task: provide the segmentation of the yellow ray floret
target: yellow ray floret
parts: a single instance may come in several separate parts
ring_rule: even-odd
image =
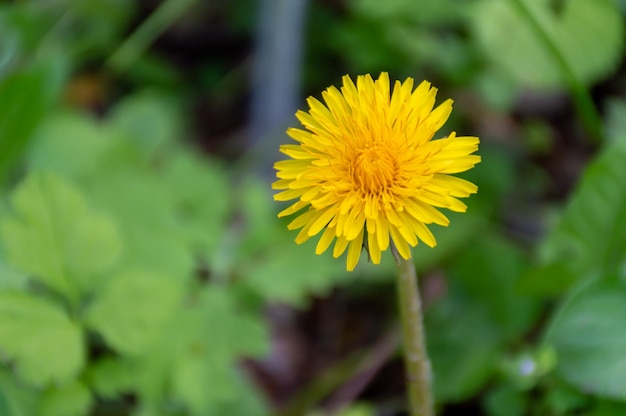
[[[414,80],[410,77],[402,83],[397,80],[391,91],[388,74],[383,72],[375,82],[370,75],[358,76],[355,84],[349,76],[344,76],[342,88],[331,87],[322,93],[323,102],[311,97],[307,100],[309,112],[299,111],[295,114],[305,129],[289,128],[286,133],[297,143],[281,145],[280,151],[290,158],[274,163],[278,179],[271,187],[278,191],[273,197],[278,201],[296,201],[279,213],[279,217],[298,214],[287,227],[294,230],[301,229],[295,240],[299,244],[321,233],[316,249],[316,254],[323,254],[334,242],[333,257],[339,257],[347,250],[347,268],[350,272],[357,266],[363,246],[367,247],[371,261],[376,264],[380,263],[382,252],[393,246],[398,254],[406,260],[411,259],[411,250],[420,240],[433,248],[437,243],[427,224],[449,225],[448,218],[438,209],[442,208],[463,213],[467,206],[457,198],[464,198],[478,191],[475,184],[450,175],[468,170],[481,161],[479,156],[473,154],[478,150],[478,137],[458,137],[453,133],[444,138],[434,139],[435,134],[446,122],[452,110],[452,100],[447,100],[435,108],[436,89],[425,81],[413,90]]]

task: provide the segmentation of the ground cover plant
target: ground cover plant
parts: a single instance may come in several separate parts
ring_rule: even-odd
[[[346,272],[346,258],[315,254],[316,237],[297,247],[296,235],[277,214],[287,207],[272,201],[279,144],[289,143],[285,129],[297,126],[295,111],[330,85],[341,86],[341,77],[388,72],[393,79],[427,79],[455,103],[443,136],[453,131],[480,137],[480,164],[460,176],[478,186],[478,193],[466,199],[467,213],[449,213],[450,227],[432,227],[437,247],[416,246],[411,255],[419,274],[437,415],[617,415],[626,413],[626,129],[623,2],[608,0],[438,0],[311,0],[295,11],[279,1],[28,0],[0,3],[0,415],[52,415],[408,415],[396,305],[395,266],[391,253],[382,253],[379,265],[370,264],[363,252],[353,272]],[[273,32],[280,39],[301,40],[285,55],[280,42],[266,43]],[[291,96],[293,107],[271,118],[272,98],[288,104]],[[275,75],[277,85],[258,75],[263,70]],[[280,86],[290,85],[289,95],[281,96]],[[261,59],[269,56],[288,56],[288,60]]]

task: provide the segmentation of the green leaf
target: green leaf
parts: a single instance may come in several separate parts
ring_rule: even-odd
[[[116,226],[108,217],[93,212],[77,190],[56,176],[35,173],[28,176],[13,193],[11,198],[13,215],[0,220],[0,232],[7,259],[10,264],[66,296],[70,301],[76,302],[81,292],[86,292],[95,288],[107,271],[116,263],[121,251],[121,244]]]
[[[598,400],[589,412],[584,414],[587,416],[620,416],[626,414],[626,404],[622,401]]]
[[[123,393],[131,390],[134,384],[135,378],[132,369],[125,360],[114,357],[108,356],[91,363],[86,372],[86,379],[89,385],[99,397],[106,399],[114,399]]]
[[[566,415],[579,414],[582,409],[587,408],[592,398],[584,392],[577,389],[571,385],[561,381],[558,383],[554,383],[547,392],[544,400],[547,412],[550,414],[559,415]]]
[[[370,19],[346,20],[343,24],[333,25],[333,21],[328,21],[325,30],[329,32],[328,38],[334,41],[328,45],[340,52],[351,68],[358,68],[362,71],[375,73],[384,65],[388,70],[390,65],[394,66],[390,69],[402,70],[406,65],[407,57],[390,42],[380,42],[385,39],[390,38],[387,25],[383,22]],[[329,48],[325,44],[323,48]],[[320,33],[319,30],[313,33]],[[318,23],[319,27],[324,27]]]
[[[626,133],[626,120],[623,116],[626,112],[626,101],[621,99],[608,99],[606,106],[606,124],[605,129],[608,140],[615,141],[622,139]]]
[[[77,376],[84,364],[85,356],[82,331],[79,325],[69,319],[67,315],[57,307],[43,300],[22,293],[8,292],[0,292],[0,348],[7,357],[16,363],[18,374],[25,380],[36,385],[41,385],[52,382],[64,383]]]
[[[2,389],[0,389],[0,414],[11,416],[11,411],[9,408],[9,402]]]
[[[113,49],[118,46],[126,29],[128,20],[132,17],[136,4],[119,0],[88,0],[75,3],[63,1],[58,3],[62,7],[71,7],[72,19],[75,23],[61,32],[63,36],[60,40],[65,47],[69,49],[75,59],[80,62],[99,60],[109,55]],[[66,10],[62,8],[58,11],[59,15]]]
[[[91,405],[92,399],[89,389],[76,380],[70,383],[62,386],[55,386],[48,389],[43,393],[39,406],[39,410],[37,414],[41,416],[56,416],[60,415],[69,416],[79,416],[87,414]]]
[[[161,414],[159,410],[165,398],[169,399],[169,391],[174,366],[185,350],[186,346],[190,341],[190,334],[196,331],[206,331],[206,328],[199,327],[186,309],[179,309],[178,313],[162,333],[157,342],[149,348],[145,350],[143,354],[127,358],[124,362],[133,373],[133,385],[136,392],[138,404],[137,409],[137,414],[144,415]]]
[[[147,158],[153,157],[155,153],[165,145],[178,138],[181,131],[180,109],[172,101],[154,92],[145,91],[141,93],[132,95],[122,101],[114,108],[108,121],[108,126],[117,134],[122,135],[142,150],[142,154]]]
[[[226,402],[217,402],[212,404],[208,412],[200,411],[193,412],[193,416],[216,415],[243,416],[248,416],[252,415],[259,416],[268,416],[275,413],[271,412],[261,394],[255,390],[255,386],[251,383],[242,379],[243,375],[239,374],[234,386],[238,393],[237,399]]]
[[[259,356],[266,353],[268,348],[266,328],[260,313],[252,313],[244,308],[231,290],[218,287],[207,287],[199,296],[198,313],[202,318],[203,324],[208,330],[205,340],[209,341],[209,349],[212,356],[216,361],[231,361],[244,355],[249,356]]]
[[[247,178],[238,188],[238,192],[235,204],[238,208],[240,213],[243,217],[244,234],[241,239],[242,240],[238,249],[238,260],[247,258],[277,241],[284,240],[284,235],[280,233],[279,223],[276,217],[277,212],[277,207],[271,196],[271,190],[267,184],[253,178]]]
[[[187,355],[177,363],[172,376],[173,396],[190,408],[192,414],[214,414],[209,410],[219,403],[237,402],[242,396],[243,385],[237,378],[242,376],[236,373],[231,362],[214,362],[201,354],[196,357]],[[206,386],[211,386],[211,391],[208,395]]]
[[[33,53],[39,42],[45,34],[46,28],[49,24],[49,10],[43,9],[31,3],[26,3],[12,4],[8,5],[5,3],[0,5],[0,34],[4,40],[5,37],[16,37],[19,50],[19,54],[14,63],[18,63],[18,57],[22,60],[30,53]]]
[[[351,0],[349,2],[352,8],[357,12],[372,18],[383,20],[390,24],[410,21],[410,22],[423,25],[428,24],[447,23],[457,20],[466,13],[467,5],[463,3],[459,4],[453,0],[442,0],[435,2],[427,0],[391,0],[383,2],[372,0]]]
[[[311,240],[299,246],[291,239],[294,235],[283,232],[285,236],[282,242],[274,245],[260,255],[258,260],[253,259],[245,264],[241,271],[245,279],[242,284],[252,289],[265,299],[269,301],[280,301],[297,306],[305,306],[308,296],[314,293],[323,293],[338,284],[355,278],[345,270],[345,258],[335,259],[328,252],[321,255],[315,255],[315,241]],[[367,262],[364,257],[362,261]]]
[[[473,59],[471,48],[467,48],[467,40],[448,29],[466,20],[470,3],[451,0],[391,0],[387,1],[365,0],[352,0],[347,2],[354,15],[353,19],[348,19],[331,34],[334,44],[338,45],[341,54],[352,66],[377,72],[382,67],[392,71],[405,72],[407,67],[419,67],[421,71],[439,73],[451,81],[464,77]]]
[[[497,352],[499,344],[499,336],[480,307],[460,301],[455,296],[444,300],[430,309],[426,315],[425,323],[427,331],[427,346],[433,367],[433,373],[437,375],[434,380],[434,390],[437,400],[441,402],[460,402],[478,392],[495,369],[495,363],[494,356]]]
[[[489,67],[481,70],[475,77],[473,81],[473,87],[484,102],[488,108],[496,109],[496,111],[507,112],[511,111],[515,105],[517,87],[514,81],[506,74],[493,67]],[[488,160],[484,155],[481,164]],[[481,154],[484,154],[482,142],[481,144]]]
[[[464,293],[486,310],[490,320],[497,328],[503,339],[510,339],[518,337],[533,325],[538,311],[538,304],[536,300],[517,292],[517,281],[527,270],[527,260],[519,247],[501,237],[484,234],[481,239],[475,242],[460,253],[453,263],[451,271],[456,282],[460,283]]]
[[[523,416],[528,414],[527,408],[528,406],[528,398],[524,392],[520,390],[507,385],[501,385],[493,390],[487,395],[483,405],[486,411],[486,415],[491,416]]]
[[[48,82],[45,91],[46,96],[52,98],[60,92],[69,71],[66,53],[68,47],[63,47],[53,40],[58,30],[50,31],[66,7],[61,1],[41,7],[41,5],[30,2],[11,3],[3,2],[0,6],[0,59],[0,79],[14,71],[30,71],[36,68],[43,69]]]
[[[577,277],[564,263],[557,262],[550,264],[536,266],[523,275],[518,282],[518,288],[521,293],[538,296],[546,296],[557,295],[561,293],[575,282]]]
[[[182,354],[173,370],[172,388],[174,396],[188,405],[194,414],[205,414],[213,406],[220,404],[237,403],[240,398],[243,382],[239,373],[233,367],[235,360],[243,356],[259,356],[267,351],[267,335],[263,323],[258,317],[241,310],[231,293],[222,289],[210,288],[202,293],[198,307],[193,315],[187,317],[188,321],[196,321],[196,327],[205,328],[203,334],[191,334]],[[213,386],[209,395],[205,386]],[[214,413],[218,414],[234,414],[232,413]]]
[[[0,81],[0,179],[4,178],[7,172],[22,154],[26,148],[34,130],[52,102],[56,89],[52,82],[48,68],[42,65],[22,70],[8,76]]]
[[[20,42],[20,37],[18,32],[12,28],[7,26],[1,13],[0,14],[0,80],[8,72],[9,68],[17,63],[21,47]]]
[[[590,275],[603,275],[611,271],[619,270],[624,265],[626,250],[626,174],[626,140],[622,140],[608,146],[586,169],[579,185],[573,194],[559,222],[546,238],[540,253],[544,264],[551,265],[559,262],[574,276],[578,278]]]
[[[0,259],[0,289],[14,289],[19,290],[24,289],[28,282],[27,278],[24,274],[19,272],[5,263],[4,261]]]
[[[114,143],[103,128],[96,120],[84,114],[69,112],[59,112],[48,117],[43,121],[34,138],[28,157],[28,162],[30,169],[56,172],[71,178],[80,178],[91,173],[96,174],[98,169],[103,169],[99,163],[100,159],[113,147]]]
[[[209,261],[220,261],[214,258],[217,254],[218,247],[222,241],[227,222],[232,214],[232,191],[225,169],[217,160],[206,157],[200,157],[189,150],[181,150],[173,153],[160,174],[163,182],[169,194],[170,208],[182,235],[188,242],[189,248],[197,255],[207,256]]]
[[[624,25],[622,17],[613,0],[566,0],[562,10],[556,11],[552,8],[550,0],[523,0],[526,6],[556,46],[577,78],[587,84],[607,76],[616,67],[620,58],[624,40]],[[512,1],[490,0],[481,0],[473,14],[473,24],[475,35],[485,54],[493,62],[521,82],[533,86],[554,86],[563,85],[565,81],[560,67],[541,37],[537,35],[534,28],[515,6]]]
[[[293,305],[304,306],[305,302],[310,294],[323,292],[340,283],[354,278],[354,274],[347,273],[345,269],[345,256],[335,260],[330,252],[319,255],[315,255],[315,238],[301,245],[297,245],[294,240],[297,233],[288,231],[285,222],[276,218],[276,204],[272,201],[268,186],[251,179],[240,188],[241,195],[236,204],[242,211],[244,232],[235,257],[231,262],[231,267],[245,278],[240,281],[242,285],[253,290],[266,300],[287,302]]]
[[[86,313],[86,321],[89,326],[103,335],[106,341],[114,348],[123,354],[137,355],[142,353],[154,343],[165,329],[174,312],[181,302],[182,292],[182,281],[142,271],[128,271],[119,274],[109,280],[108,284],[100,291],[97,298]]]
[[[437,246],[433,249],[423,244],[419,244],[413,251],[414,260],[418,272],[431,269],[453,253],[467,246],[468,243],[485,229],[487,224],[487,218],[485,214],[485,206],[479,200],[469,202],[468,213],[454,213],[450,212],[445,214],[450,220],[450,225],[447,227],[442,227],[435,225],[431,225],[430,228],[437,241]]]
[[[110,174],[129,173],[140,175],[152,174],[154,170],[152,163],[156,152],[162,145],[166,134],[169,141],[175,134],[171,121],[163,120],[174,117],[155,113],[145,98],[136,98],[132,96],[127,101],[123,102],[110,119],[101,122],[88,115],[76,112],[62,111],[54,113],[46,119],[38,130],[28,156],[29,165],[33,169],[50,170],[72,178],[88,185],[102,180],[102,175],[106,179]],[[147,126],[155,127],[159,128],[158,136],[153,137],[153,130],[145,130]],[[72,154],[73,158],[68,158],[67,154]],[[126,109],[130,112],[127,119]],[[160,121],[167,125],[158,125]]]
[[[33,388],[22,383],[15,376],[14,372],[0,368],[0,414],[4,416],[30,416],[36,413],[36,409],[39,399],[39,393]]]
[[[129,266],[173,277],[186,278],[191,277],[195,264],[193,254],[187,245],[174,211],[172,209],[171,192],[161,178],[135,164],[123,167],[112,165],[110,170],[104,171],[86,185],[91,199],[102,211],[116,218],[124,243],[124,257]]]
[[[236,408],[239,401],[248,402],[241,375],[235,371],[235,361],[244,356],[257,356],[267,352],[267,332],[259,314],[252,314],[241,308],[232,291],[209,286],[200,292],[185,308],[181,309],[155,345],[133,361],[140,408],[144,409],[142,414],[148,414],[161,403],[164,397],[186,408],[194,415],[219,414],[246,414],[242,412],[235,413],[211,411],[223,406]],[[247,414],[261,414],[256,411]]]
[[[555,316],[546,337],[546,342],[553,345],[557,352],[558,358],[557,369],[564,379],[586,392],[593,393],[601,396],[622,400],[626,399],[626,362],[623,355],[626,350],[626,322],[622,317],[626,316],[626,283],[617,279],[604,278],[588,284],[576,293]]]

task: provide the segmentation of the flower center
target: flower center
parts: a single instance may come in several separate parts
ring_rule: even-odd
[[[397,158],[387,149],[383,147],[374,146],[366,149],[359,150],[351,165],[353,182],[358,189],[365,193],[379,193],[389,186],[391,186],[395,180],[398,171]]]

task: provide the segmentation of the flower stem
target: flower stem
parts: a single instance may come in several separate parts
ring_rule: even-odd
[[[195,4],[196,0],[164,0],[158,7],[122,44],[108,59],[104,64],[107,68],[119,74],[124,72],[133,65],[148,48],[151,43],[166,29],[178,19]]]
[[[560,69],[572,97],[575,109],[580,117],[583,125],[592,140],[597,144],[605,140],[601,118],[589,92],[580,81],[576,75],[568,62],[553,39],[544,28],[523,0],[513,0],[513,4],[527,21],[534,32],[540,38]]]
[[[431,386],[432,380],[432,371],[425,344],[425,335],[423,325],[421,302],[417,281],[417,274],[412,260],[400,260],[399,265],[398,287],[399,305],[401,314],[404,344],[404,353],[407,378],[407,385],[410,402],[411,416],[434,416],[434,410]]]

